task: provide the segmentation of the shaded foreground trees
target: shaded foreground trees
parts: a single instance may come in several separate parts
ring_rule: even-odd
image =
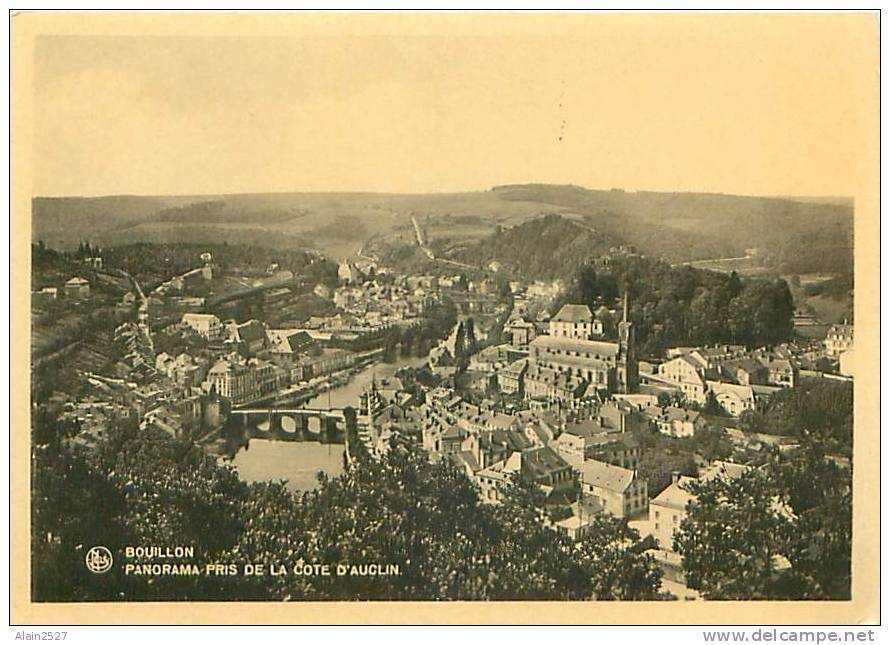
[[[193,445],[123,425],[95,453],[78,453],[59,441],[34,447],[33,577],[34,600],[272,599],[530,599],[657,598],[661,576],[637,535],[622,521],[602,518],[589,538],[577,545],[545,525],[540,491],[517,483],[500,507],[482,506],[473,483],[448,463],[431,464],[413,445],[397,442],[382,461],[371,460],[352,442],[353,460],[339,478],[322,480],[318,490],[293,495],[280,483],[245,484],[230,466],[219,466]],[[201,576],[124,575],[124,545],[193,546]],[[398,575],[293,575],[295,565],[398,565]],[[261,563],[286,569],[285,575],[244,576],[207,575],[203,569],[206,563]],[[115,568],[101,577],[88,573],[82,561],[86,550],[97,543],[110,547],[116,558]]]
[[[687,583],[711,599],[849,599],[851,579],[852,495],[851,471],[836,464],[814,447],[808,447],[802,455],[786,462],[775,458],[763,467],[734,480],[718,479],[690,484],[689,489],[696,497],[675,536],[674,548],[683,556]]]
[[[853,383],[805,379],[798,387],[785,389],[770,397],[767,403],[756,410],[745,411],[740,417],[740,423],[745,431],[794,436],[811,439],[846,455],[852,455],[853,427]]]

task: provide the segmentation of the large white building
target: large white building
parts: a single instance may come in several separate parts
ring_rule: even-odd
[[[283,370],[268,362],[256,359],[246,360],[234,354],[217,362],[208,372],[205,383],[207,391],[214,391],[218,394],[228,399],[233,403],[238,404],[271,392],[279,385],[283,375]]]
[[[752,386],[713,381],[707,381],[709,391],[713,392],[718,403],[731,415],[737,417],[747,410],[754,410],[756,406],[756,395]]]
[[[686,396],[687,400],[701,404],[705,404],[707,386],[702,374],[703,370],[688,356],[683,355],[658,365],[658,375],[663,379],[669,381]]]
[[[565,304],[549,322],[550,335],[555,338],[582,340],[587,340],[603,336],[603,323],[597,319],[586,305],[572,304]]]
[[[623,320],[618,324],[618,342],[601,340],[602,324],[595,318],[586,305],[567,304],[549,321],[547,335],[539,336],[529,343],[530,367],[526,379],[526,397],[535,398],[542,391],[549,391],[551,383],[560,380],[583,382],[584,386],[580,391],[593,388],[609,392],[629,393],[636,391],[638,384],[638,365],[635,354],[633,325],[627,318],[628,304],[625,296]],[[572,386],[571,391],[579,389]]]
[[[832,357],[838,357],[852,347],[853,343],[853,326],[846,324],[838,324],[831,327],[828,332],[825,341],[826,353]]]
[[[190,328],[203,337],[209,340],[214,340],[219,338],[222,334],[222,325],[220,320],[215,315],[199,313],[185,313],[181,319],[182,324]]]
[[[648,492],[647,481],[637,476],[637,471],[613,465],[602,461],[587,459],[581,464],[581,487],[584,494],[594,497],[602,504],[603,510],[619,518],[624,518],[645,510],[648,502]]]

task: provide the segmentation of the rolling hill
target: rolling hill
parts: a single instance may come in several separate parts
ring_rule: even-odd
[[[105,247],[137,241],[244,242],[275,247],[310,246],[335,257],[350,256],[370,240],[391,245],[413,245],[412,216],[423,226],[431,245],[447,256],[458,256],[495,233],[553,213],[594,230],[601,244],[633,244],[642,252],[676,262],[742,256],[756,248],[759,263],[784,272],[824,271],[849,274],[852,266],[853,206],[841,199],[770,198],[700,193],[671,193],[592,190],[574,186],[525,184],[496,187],[488,191],[444,194],[284,193],[180,196],[37,197],[32,200],[33,238],[55,247],[71,247],[86,239]]]

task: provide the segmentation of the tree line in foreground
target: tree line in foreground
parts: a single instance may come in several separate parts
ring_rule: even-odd
[[[408,442],[396,442],[379,462],[363,454],[350,414],[350,462],[336,479],[320,475],[316,491],[291,493],[282,482],[246,483],[231,466],[219,464],[192,443],[137,429],[133,423],[120,422],[94,451],[77,450],[62,436],[77,431],[45,413],[35,415],[32,498],[33,598],[40,601],[161,600],[330,600],[363,599],[439,600],[661,599],[661,571],[649,550],[655,545],[622,520],[599,515],[583,540],[576,543],[546,525],[545,499],[539,490],[516,481],[499,506],[481,505],[475,484],[447,462],[430,463],[424,453]],[[710,598],[833,598],[849,596],[850,500],[845,472],[813,453],[805,461],[775,462],[736,483],[703,484],[677,538],[688,579]],[[101,544],[110,548],[118,561],[125,545],[193,546],[197,563],[275,564],[291,571],[296,564],[398,564],[398,576],[217,575],[179,576],[125,575],[120,566],[101,576],[89,573],[84,564],[86,549]],[[789,573],[771,556],[780,554],[794,565]],[[816,468],[821,486],[806,485]]]

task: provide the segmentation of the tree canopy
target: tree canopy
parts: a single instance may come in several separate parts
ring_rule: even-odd
[[[565,302],[583,303],[595,308],[601,303],[612,304],[619,295],[628,292],[630,299],[629,317],[635,324],[640,356],[661,356],[665,348],[674,345],[693,345],[728,343],[756,346],[775,344],[789,339],[793,333],[794,302],[785,280],[742,279],[734,272],[727,274],[696,269],[687,266],[675,267],[663,261],[642,257],[614,258],[607,270],[588,263],[578,268],[563,298]]]
[[[695,497],[674,538],[674,548],[681,554],[688,585],[699,590],[709,599],[846,599],[850,597],[852,494],[850,471],[837,465],[814,447],[808,447],[802,455],[790,460],[781,460],[776,456],[762,468],[754,469],[737,479],[717,478],[688,484],[688,489]]]
[[[34,452],[34,591],[40,600],[165,599],[566,599],[659,597],[660,573],[637,534],[622,520],[599,518],[591,535],[578,544],[546,525],[542,492],[518,481],[499,506],[482,505],[475,484],[447,461],[431,464],[424,453],[408,442],[397,441],[380,461],[368,457],[357,440],[354,415],[350,415],[350,461],[341,477],[321,480],[317,490],[293,494],[281,483],[245,483],[230,466],[219,465],[193,444],[121,423],[95,453],[81,452],[60,441],[36,446]],[[330,563],[399,565],[398,576],[125,576],[118,566],[98,584],[83,567],[84,549],[102,543],[118,554],[125,544],[194,545],[198,562],[274,563],[292,571],[297,564]]]

